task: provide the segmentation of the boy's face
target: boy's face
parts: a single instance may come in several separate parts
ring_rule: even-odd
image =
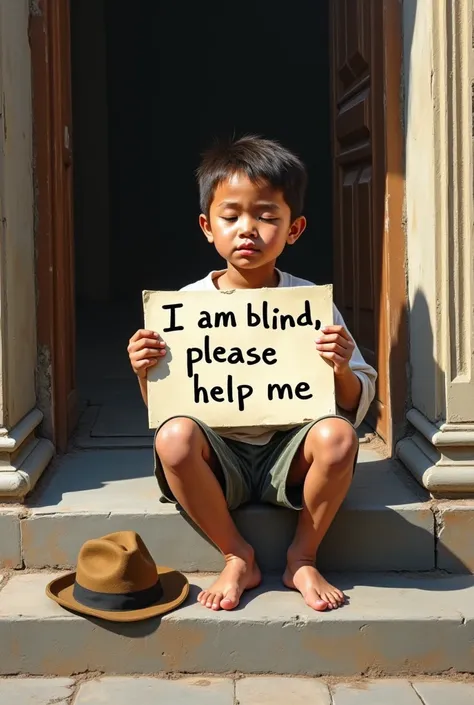
[[[256,269],[274,263],[282,252],[286,244],[294,244],[306,226],[305,218],[301,216],[292,223],[290,208],[284,199],[282,192],[273,188],[266,182],[254,183],[245,175],[237,173],[217,186],[210,208],[209,219],[201,213],[199,223],[209,243],[213,243],[217,251],[228,263],[241,270]]]

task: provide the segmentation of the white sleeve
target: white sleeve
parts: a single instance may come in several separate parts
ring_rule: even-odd
[[[350,362],[350,367],[357,376],[361,382],[361,394],[358,408],[353,412],[348,412],[338,407],[338,413],[343,416],[347,417],[356,427],[360,425],[364,419],[375,396],[377,373],[364,359],[349,330],[348,332],[354,342],[355,346]],[[334,308],[334,324],[343,326],[348,330],[346,326],[343,317],[335,305]]]

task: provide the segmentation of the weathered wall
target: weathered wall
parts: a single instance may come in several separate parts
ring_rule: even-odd
[[[405,0],[403,4],[404,12],[404,53],[406,149],[406,179],[407,255],[409,276],[410,328],[410,353],[413,405],[434,422],[439,418],[443,411],[442,393],[438,371],[439,357],[434,338],[439,333],[437,262],[437,252],[434,243],[436,229],[435,158],[435,133],[432,91],[433,55],[433,15],[430,5],[433,0]]]
[[[474,68],[472,0],[405,0],[403,4],[405,81],[407,242],[411,345],[410,351],[413,408],[408,411],[407,418],[416,432],[399,443],[398,455],[421,483],[434,492],[470,495],[474,492],[474,277],[472,98]]]
[[[0,332],[1,375],[0,386],[0,426],[11,428],[35,405],[36,328],[35,307],[34,236],[31,79],[30,53],[28,37],[29,0],[0,0],[0,85],[1,107],[0,142]]]
[[[447,421],[453,423],[474,422],[473,296],[474,292],[472,210],[472,118],[470,65],[472,50],[472,8],[467,0],[452,4],[442,0],[435,4],[428,0],[404,0],[404,37],[406,112],[406,192],[407,206],[409,291],[411,315],[412,404],[432,422]]]

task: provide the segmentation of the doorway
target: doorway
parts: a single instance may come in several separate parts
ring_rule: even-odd
[[[219,264],[197,228],[197,193],[193,175],[201,151],[216,134],[258,132],[284,141],[307,161],[310,179],[306,210],[310,225],[300,243],[282,256],[281,266],[316,282],[334,281],[334,298],[366,359],[379,371],[377,394],[368,419],[391,450],[403,427],[407,385],[406,285],[405,268],[403,128],[400,117],[400,78],[402,74],[402,18],[399,0],[339,0],[269,4],[267,0],[240,3],[238,17],[211,0],[180,15],[178,8],[143,0],[132,5],[121,0],[98,0],[88,4],[75,0],[37,0],[42,11],[31,17],[30,38],[32,61],[35,146],[36,220],[39,374],[51,382],[39,390],[37,402],[44,416],[43,433],[64,451],[77,419],[77,380],[85,410],[98,412],[107,397],[109,408],[130,410],[121,420],[129,433],[134,418],[139,433],[149,433],[126,353],[126,341],[142,320],[140,290],[178,287]],[[132,398],[138,404],[136,415],[131,407]]]
[[[298,246],[284,253],[279,266],[316,283],[333,282],[329,31],[328,1],[296,0],[292,3],[242,0],[237,9],[211,0],[188,5],[185,18],[180,4],[142,0],[132,5],[124,0],[97,0],[94,4],[71,0],[72,99],[74,132],[74,195],[77,346],[77,379],[88,446],[149,442],[146,414],[125,352],[129,336],[142,325],[141,296],[142,289],[175,289],[204,276],[210,269],[222,267],[222,261],[206,242],[198,226],[199,203],[195,174],[201,153],[215,137],[253,133],[277,139],[301,156],[308,167],[309,181],[305,212],[309,225]]]

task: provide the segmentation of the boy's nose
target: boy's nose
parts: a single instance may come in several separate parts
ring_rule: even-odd
[[[238,233],[240,237],[246,237],[251,236],[255,237],[259,235],[258,234],[257,224],[255,220],[251,218],[242,218],[239,224],[239,231]]]

